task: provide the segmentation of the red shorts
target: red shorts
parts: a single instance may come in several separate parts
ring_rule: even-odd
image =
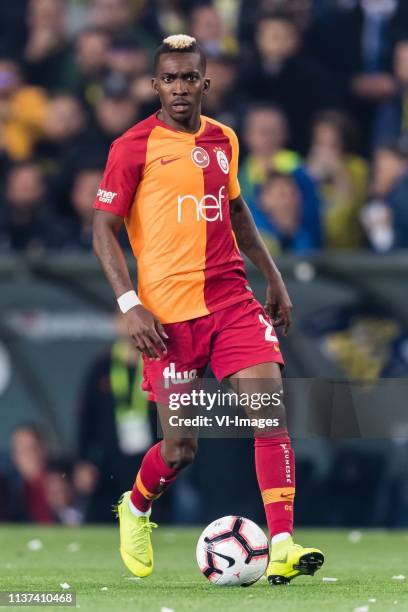
[[[273,362],[284,365],[277,338],[270,319],[256,299],[252,298],[235,304],[202,317],[183,322],[166,324],[163,326],[169,338],[166,342],[168,352],[158,361],[150,360],[144,356],[144,374],[143,389],[148,392],[152,401],[161,401],[163,389],[171,389],[172,383],[181,384],[203,376],[205,368],[209,364],[218,381],[243,369],[260,363]]]

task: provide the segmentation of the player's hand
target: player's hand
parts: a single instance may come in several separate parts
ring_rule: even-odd
[[[124,315],[127,323],[129,334],[133,340],[137,349],[151,359],[160,360],[162,353],[167,354],[167,349],[164,341],[169,339],[163,327],[156,317],[141,305],[137,305],[131,309]]]
[[[267,289],[266,302],[264,307],[265,311],[271,319],[274,327],[284,326],[284,335],[287,334],[291,321],[291,312],[293,307],[284,283],[280,275],[269,281]]]

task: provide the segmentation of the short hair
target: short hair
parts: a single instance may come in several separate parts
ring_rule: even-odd
[[[408,162],[408,151],[402,138],[397,140],[392,142],[388,142],[380,143],[375,147],[374,151],[374,155],[379,151],[388,153],[399,159],[401,161]]]
[[[284,22],[289,25],[293,27],[294,29],[298,29],[297,25],[292,16],[287,10],[283,9],[275,9],[277,10],[262,11],[258,14],[256,22],[257,24],[262,21],[279,21]]]
[[[205,75],[206,69],[206,57],[204,51],[197,42],[196,39],[190,36],[182,34],[168,36],[163,40],[161,44],[157,49],[154,56],[154,72],[156,73],[160,57],[164,54],[173,53],[197,53],[200,57],[200,65]]]
[[[14,427],[11,433],[11,437],[20,432],[25,431],[29,432],[37,441],[42,447],[47,447],[47,438],[46,433],[43,427],[39,423],[32,421],[25,421],[20,423]]]
[[[267,187],[271,185],[280,180],[285,180],[283,181],[290,182],[296,185],[296,181],[295,181],[292,173],[282,172],[284,171],[271,170],[267,174],[263,187]]]
[[[320,124],[328,124],[337,132],[340,138],[342,149],[345,154],[353,152],[358,148],[359,140],[359,133],[356,125],[350,116],[338,110],[333,110],[329,109],[318,112],[313,118],[312,129],[313,130]]]
[[[252,102],[246,111],[245,118],[253,113],[262,112],[271,113],[279,115],[287,124],[287,120],[288,122],[287,116],[283,107],[278,104],[273,102],[262,101]]]

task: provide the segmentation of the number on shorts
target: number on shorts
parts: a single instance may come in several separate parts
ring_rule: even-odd
[[[276,335],[273,335],[273,327],[260,313],[259,318],[259,319],[262,324],[266,326],[265,335],[265,340],[268,341],[274,342],[278,342]]]

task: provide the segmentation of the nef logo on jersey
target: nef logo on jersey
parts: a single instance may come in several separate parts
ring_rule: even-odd
[[[117,193],[100,189],[99,188],[97,195],[97,197],[101,203],[104,203],[111,204],[113,200],[117,195]]]
[[[218,149],[215,149],[216,154],[216,158],[220,168],[224,174],[228,174],[229,172],[229,162],[227,157],[225,153],[222,149],[216,148]]]
[[[209,166],[210,160],[209,156],[205,149],[202,148],[197,146],[192,150],[191,155],[193,163],[200,168],[205,168]]]
[[[222,221],[222,202],[225,197],[225,186],[221,186],[217,197],[211,194],[204,195],[200,200],[193,195],[178,196],[178,209],[177,214],[178,222],[181,223],[183,214],[183,210],[187,206],[193,205],[195,209],[197,222],[201,219],[205,221],[211,222],[219,220]]]
[[[175,363],[171,362],[163,371],[164,382],[164,386],[167,390],[170,386],[170,384],[181,384],[190,382],[196,378],[197,378],[197,370],[195,369],[188,371],[177,372],[175,368]]]

